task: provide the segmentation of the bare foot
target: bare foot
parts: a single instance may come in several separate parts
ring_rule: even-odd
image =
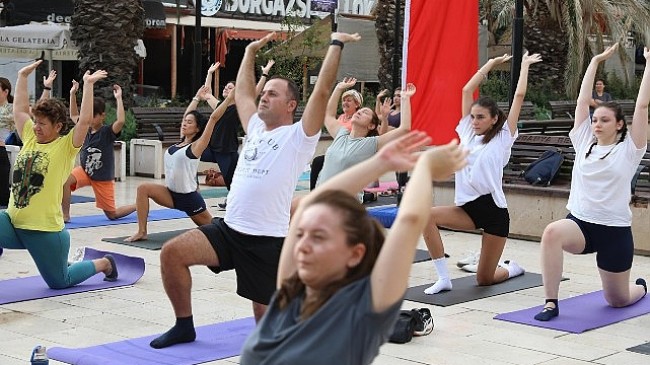
[[[139,232],[126,239],[123,241],[128,242],[132,242],[144,240],[147,240],[147,233],[145,232]]]

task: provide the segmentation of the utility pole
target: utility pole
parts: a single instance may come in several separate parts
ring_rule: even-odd
[[[195,32],[194,37],[193,58],[192,81],[192,86],[191,95],[196,92],[202,83],[202,27],[201,23],[202,13],[201,15],[202,1],[200,0],[195,0]]]
[[[521,67],[522,56],[523,52],[523,27],[524,23],[523,14],[523,0],[516,0],[515,5],[515,15],[513,23],[512,60],[511,58],[511,77],[509,99],[509,105],[511,105],[514,97]]]

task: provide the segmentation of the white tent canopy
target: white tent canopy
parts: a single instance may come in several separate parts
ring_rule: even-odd
[[[68,25],[59,23],[31,23],[23,25],[0,27],[0,57],[11,58],[23,58],[32,59],[39,58],[42,51],[50,51],[47,56],[53,60],[77,60],[77,49],[71,41],[71,33]],[[137,45],[133,48],[137,54],[142,57],[146,57],[146,50],[142,41],[138,40]]]
[[[4,27],[0,28],[0,46],[7,47],[22,48],[42,50],[52,50],[61,49],[70,43],[70,31],[68,26],[60,25],[52,23],[33,23],[23,25]]]

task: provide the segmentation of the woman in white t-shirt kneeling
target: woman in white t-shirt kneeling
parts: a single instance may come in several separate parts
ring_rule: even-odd
[[[529,55],[526,53],[522,58],[520,75],[512,104],[507,118],[492,99],[483,96],[474,102],[473,94],[487,74],[494,66],[508,61],[511,57],[506,55],[489,60],[465,85],[462,92],[462,118],[456,128],[462,146],[469,150],[468,165],[455,174],[455,206],[431,207],[431,216],[423,235],[438,274],[438,280],[425,290],[425,294],[433,294],[453,289],[449,275],[442,241],[438,227],[466,230],[483,229],[482,242],[476,277],[477,283],[482,286],[495,284],[524,273],[524,269],[512,261],[500,262],[509,231],[509,215],[502,185],[503,169],[509,160],[512,146],[518,135],[517,124],[526,91],[529,66],[542,60],[538,54]]]
[[[634,285],[629,283],[634,247],[631,228],[632,214],[629,207],[630,197],[630,183],[646,151],[647,143],[648,105],[650,101],[650,51],[645,47],[646,67],[641,84],[631,127],[629,132],[620,105],[610,102],[602,103],[595,109],[591,121],[589,115],[589,105],[591,98],[591,88],[599,63],[607,59],[617,51],[618,43],[592,58],[584,76],[577,102],[574,125],[569,135],[576,154],[572,175],[570,195],[567,208],[570,212],[566,219],[555,221],[547,226],[542,236],[541,246],[542,252],[541,261],[546,303],[542,311],[534,317],[540,321],[547,321],[559,316],[558,295],[563,266],[563,251],[578,254],[595,253],[605,299],[611,307],[624,307],[635,303],[646,295],[647,289],[645,280],[639,277]]]

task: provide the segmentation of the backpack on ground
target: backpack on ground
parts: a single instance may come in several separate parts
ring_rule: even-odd
[[[546,150],[538,159],[534,161],[523,171],[522,175],[526,181],[533,185],[540,186],[549,186],[555,177],[559,174],[561,166],[564,160],[564,157],[559,149]]]

